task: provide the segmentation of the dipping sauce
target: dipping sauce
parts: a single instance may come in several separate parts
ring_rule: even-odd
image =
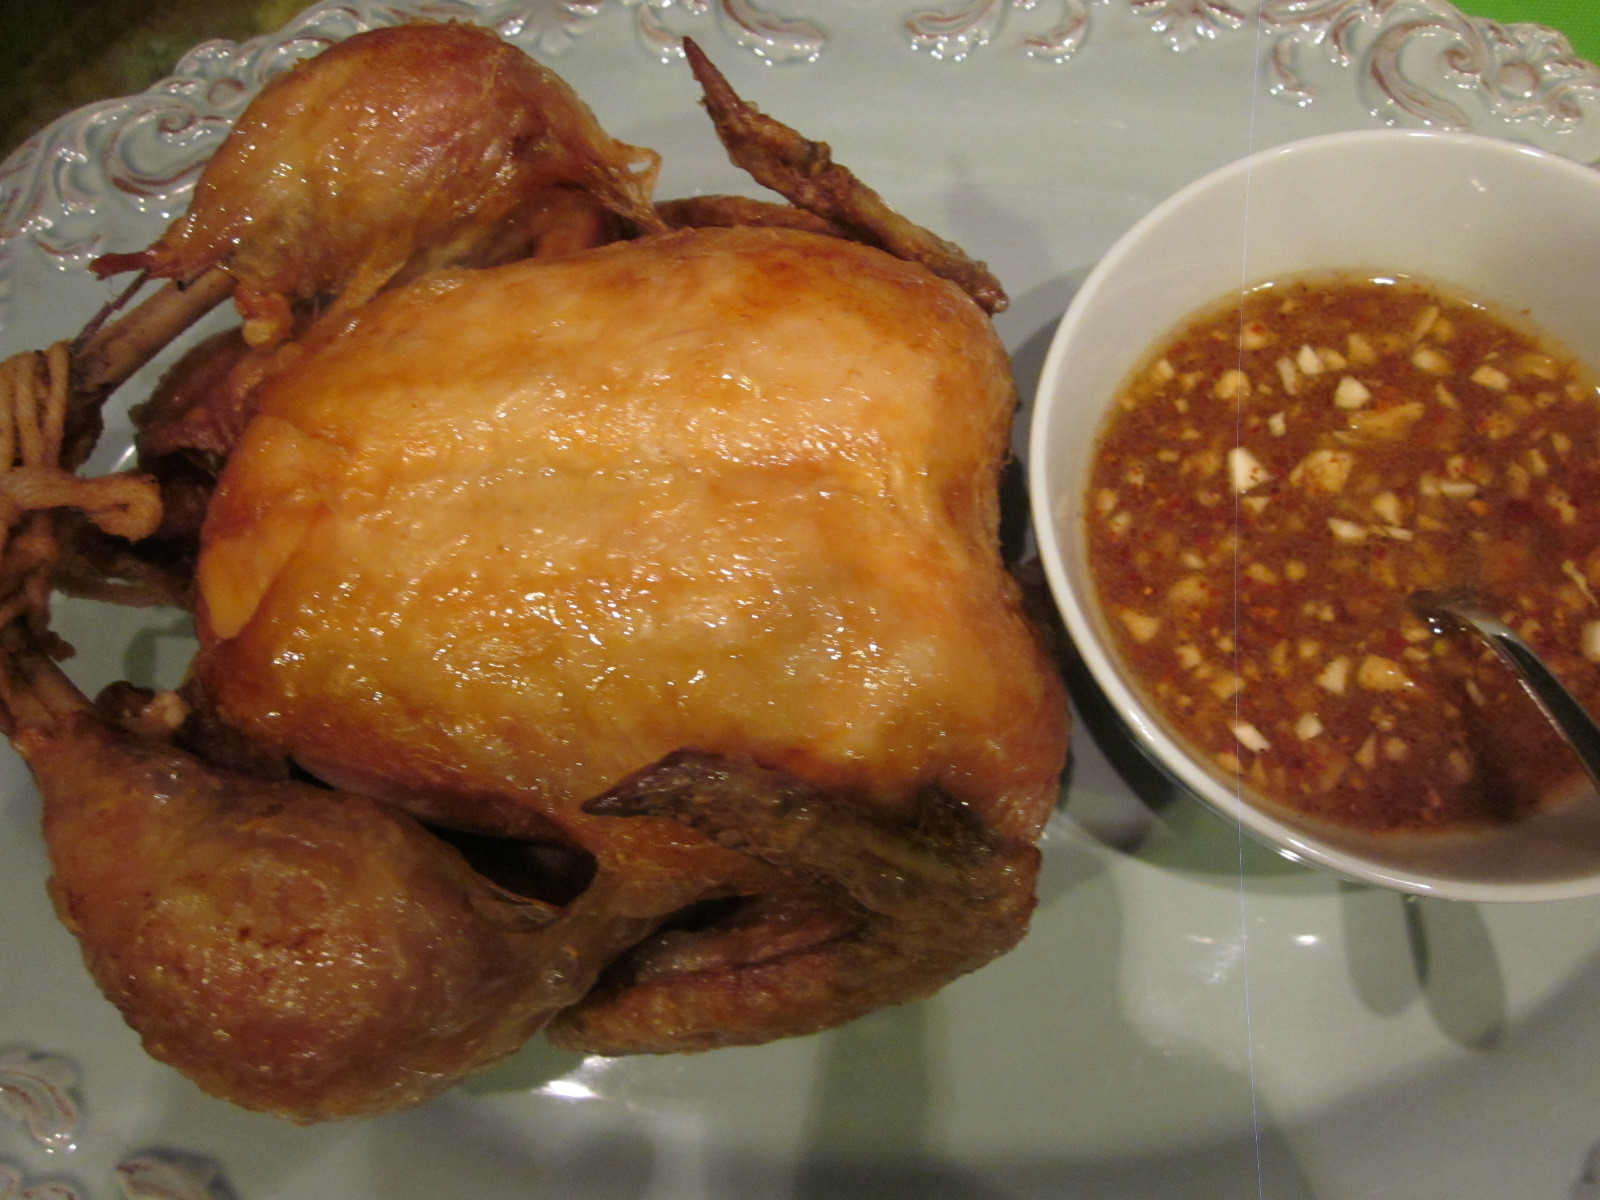
[[[1421,280],[1312,276],[1265,285],[1195,319],[1153,353],[1126,383],[1101,438],[1087,498],[1089,561],[1123,661],[1171,726],[1225,777],[1239,780],[1265,800],[1347,827],[1377,831],[1447,830],[1512,820],[1574,788],[1579,764],[1491,651],[1465,633],[1436,637],[1407,607],[1412,591],[1468,585],[1486,594],[1590,711],[1600,711],[1600,408],[1594,378],[1569,356],[1486,307]]]

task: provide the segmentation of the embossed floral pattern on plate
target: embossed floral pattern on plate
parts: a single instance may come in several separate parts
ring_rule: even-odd
[[[67,1161],[76,1149],[82,1123],[79,1070],[71,1061],[59,1055],[14,1047],[0,1052],[0,1115],[17,1123],[52,1161]],[[201,1155],[165,1150],[138,1153],[122,1158],[112,1172],[123,1200],[232,1200],[233,1196],[218,1165]],[[78,1185],[51,1178],[34,1178],[15,1163],[0,1159],[0,1200],[88,1200],[88,1195]]]
[[[1537,25],[1507,25],[1465,15],[1445,0],[1262,0],[1253,11],[1245,0],[965,0],[902,16],[898,32],[917,50],[956,64],[979,52],[1016,52],[1066,67],[1090,46],[1096,22],[1132,16],[1179,53],[1203,53],[1207,43],[1256,31],[1268,47],[1262,70],[1269,94],[1291,104],[1311,105],[1319,91],[1306,77],[1307,61],[1317,57],[1355,75],[1370,114],[1377,120],[1466,128],[1484,124],[1468,107],[1475,102],[1490,124],[1529,141],[1583,122],[1600,108],[1600,68],[1576,57],[1563,36]],[[471,20],[494,27],[507,39],[541,57],[558,57],[587,32],[608,6],[607,0],[328,0],[309,9],[276,33],[238,44],[209,41],[185,56],[170,77],[138,95],[101,102],[62,119],[31,139],[0,166],[0,277],[19,243],[29,243],[64,266],[80,266],[101,251],[98,216],[102,205],[119,202],[145,212],[172,212],[183,202],[200,167],[252,95],[273,75],[353,32],[416,18]],[[628,11],[641,53],[665,62],[678,57],[683,34],[718,39],[772,63],[793,66],[814,62],[827,52],[829,35],[824,25],[745,0],[609,0]]]

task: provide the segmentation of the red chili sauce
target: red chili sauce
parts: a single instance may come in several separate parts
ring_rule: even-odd
[[[1351,828],[1387,831],[1446,830],[1511,820],[1575,787],[1578,763],[1492,652],[1465,633],[1436,636],[1408,608],[1412,591],[1467,585],[1483,591],[1590,711],[1600,712],[1600,403],[1594,378],[1570,357],[1472,301],[1419,281],[1319,276],[1268,284],[1194,320],[1158,349],[1126,383],[1101,438],[1086,502],[1093,576],[1124,662],[1171,726],[1223,775],[1275,803]]]

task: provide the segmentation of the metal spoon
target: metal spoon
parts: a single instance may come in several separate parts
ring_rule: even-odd
[[[1411,609],[1436,633],[1445,633],[1454,625],[1477,633],[1515,673],[1527,694],[1562,732],[1600,792],[1600,727],[1521,637],[1488,609],[1482,599],[1466,588],[1445,592],[1416,592],[1410,598]]]

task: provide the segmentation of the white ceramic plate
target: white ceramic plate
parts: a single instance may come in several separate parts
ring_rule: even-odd
[[[1073,680],[1082,715],[1062,810],[1047,834],[1044,888],[1033,933],[1018,951],[932,999],[808,1039],[689,1057],[581,1061],[537,1045],[423,1109],[382,1120],[304,1130],[217,1103],[150,1059],[93,986],[46,900],[36,800],[23,769],[7,752],[0,776],[0,1198],[161,1196],[336,1200],[867,1197],[1353,1200],[1581,1200],[1600,1191],[1600,900],[1492,908],[1413,899],[1345,884],[1273,857],[1189,798],[1171,795],[1094,715],[1095,693]],[[1600,75],[1547,30],[1470,20],[1442,0],[950,0],[932,15],[867,0],[637,0],[351,1],[319,5],[270,38],[200,47],[156,90],[79,112],[27,144],[0,169],[0,354],[69,336],[111,291],[83,271],[93,253],[144,246],[182,204],[193,170],[263,78],[326,40],[415,12],[491,23],[567,76],[617,137],[664,152],[661,195],[751,189],[718,150],[670,36],[692,32],[753,102],[818,138],[905,211],[988,259],[1014,296],[1001,322],[1027,395],[1054,324],[1083,276],[1114,238],[1162,198],[1226,160],[1298,137],[1389,122],[1462,126],[1532,142],[1589,163],[1600,158]],[[82,652],[72,670],[91,685],[119,676],[170,682],[188,649],[172,614],[90,612],[68,604],[59,623]],[[113,422],[101,466],[126,442],[126,423]]]

